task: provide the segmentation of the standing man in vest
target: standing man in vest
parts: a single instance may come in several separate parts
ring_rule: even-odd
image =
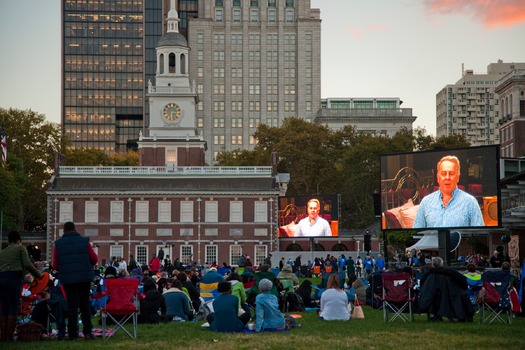
[[[98,258],[87,238],[81,236],[76,230],[73,222],[66,222],[64,225],[64,232],[61,238],[55,242],[55,247],[53,255],[53,268],[59,272],[59,279],[65,290],[68,308],[68,330],[69,340],[76,340],[78,337],[78,309],[80,309],[83,326],[83,332],[85,340],[93,340],[90,303],[90,292],[91,284],[94,279],[94,273],[93,266],[97,264]]]

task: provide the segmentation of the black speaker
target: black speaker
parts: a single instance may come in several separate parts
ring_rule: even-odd
[[[441,257],[446,265],[447,266],[451,265],[450,264],[450,232],[447,230],[438,230],[438,251],[439,257]]]
[[[382,213],[381,208],[381,196],[379,192],[375,192],[374,191],[373,196],[374,212],[375,216],[381,216]]]
[[[364,249],[367,253],[368,252],[372,250],[371,245],[371,235],[367,233],[367,234],[364,235]]]

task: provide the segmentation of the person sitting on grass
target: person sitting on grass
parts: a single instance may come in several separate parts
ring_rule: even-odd
[[[150,323],[155,324],[160,322],[164,320],[167,310],[165,298],[157,288],[157,286],[154,281],[150,277],[144,281],[144,290],[145,298],[140,300],[140,313],[137,320],[141,323]]]
[[[218,290],[220,294],[213,302],[213,307],[214,313],[208,315],[207,320],[210,325],[210,329],[220,332],[238,332],[242,331],[251,318],[249,313],[244,312],[239,316],[239,300],[236,296],[232,295],[232,285],[227,281],[218,283]]]
[[[190,321],[194,318],[190,308],[190,301],[187,295],[183,292],[182,287],[183,289],[182,283],[178,280],[174,280],[171,286],[163,295],[165,299],[166,303],[167,311],[167,320],[180,321],[178,322]]]
[[[288,329],[286,323],[285,319],[279,309],[279,305],[277,297],[270,292],[274,284],[268,279],[265,278],[260,281],[258,286],[260,293],[255,297],[256,309],[256,332],[262,332],[283,331]]]
[[[304,303],[304,307],[307,308],[315,308],[319,306],[318,301],[319,300],[313,300],[311,295],[312,293],[312,283],[310,280],[306,279],[301,284],[295,292],[296,293],[301,297]]]
[[[242,277],[236,272],[231,272],[225,280],[230,283],[232,287],[232,291],[231,294],[235,296],[239,299],[239,308],[249,313],[251,312],[251,308],[247,303],[247,299],[245,289],[242,281]]]
[[[277,276],[279,278],[288,278],[292,280],[293,281],[293,285],[296,286],[299,284],[299,279],[293,271],[292,266],[285,264],[282,269]]]
[[[332,274],[329,278],[327,284],[327,290],[322,293],[320,303],[320,318],[327,320],[341,320],[346,321],[350,319],[350,315],[348,309],[348,297],[345,291],[340,288],[339,279],[338,274]]]
[[[348,283],[354,290],[355,294],[358,298],[359,302],[362,303],[366,302],[366,299],[367,287],[363,281],[362,277],[358,278],[355,274],[351,274],[349,279],[349,283]]]

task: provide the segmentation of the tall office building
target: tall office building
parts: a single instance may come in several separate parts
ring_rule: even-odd
[[[73,147],[91,147],[110,153],[127,149],[129,140],[137,139],[143,124],[144,86],[144,14],[143,1],[129,1],[124,0],[106,1],[87,0],[85,1],[63,0],[62,5],[62,120],[65,135],[72,141]]]
[[[473,146],[496,144],[500,144],[499,131],[499,122],[501,118],[498,95],[494,92],[501,78],[514,69],[525,69],[525,63],[503,63],[500,59],[498,62],[489,64],[487,68],[487,74],[476,74],[471,70],[464,71],[462,77],[454,84],[445,86],[436,96],[436,137],[458,134],[465,135]]]
[[[146,91],[145,82],[154,79],[156,72],[156,54],[155,47],[163,32],[167,12],[170,7],[170,0],[114,0],[110,1],[90,0],[62,0],[62,122],[65,134],[72,142],[73,147],[85,147],[96,148],[109,153],[135,148],[139,133],[149,120],[149,108],[145,97]],[[178,0],[181,33],[187,33],[188,18],[197,15],[198,0]]]
[[[207,142],[208,148],[206,158],[207,164],[212,164],[219,151],[231,151],[237,149],[253,149],[255,142],[252,136],[258,124],[262,123],[272,126],[280,126],[284,118],[294,116],[313,122],[320,105],[320,29],[321,23],[319,10],[311,9],[310,0],[200,0],[197,18],[188,18],[188,40],[190,48],[191,76],[195,80],[199,99],[197,106],[197,128]]]

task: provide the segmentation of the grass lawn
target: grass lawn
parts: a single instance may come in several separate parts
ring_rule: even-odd
[[[299,321],[303,327],[282,333],[240,334],[217,333],[201,327],[202,322],[176,323],[153,325],[138,325],[138,340],[129,339],[121,330],[112,337],[106,340],[99,338],[88,343],[82,339],[73,342],[50,340],[28,343],[2,343],[0,349],[95,349],[99,348],[135,350],[146,349],[198,349],[213,350],[250,349],[408,349],[492,349],[525,349],[525,318],[515,318],[512,325],[497,324],[481,325],[477,314],[473,323],[452,323],[447,320],[437,323],[427,321],[426,315],[415,315],[415,321],[411,323],[396,321],[384,324],[382,310],[364,307],[365,319],[346,321],[320,321],[314,311],[300,313],[304,316]]]

